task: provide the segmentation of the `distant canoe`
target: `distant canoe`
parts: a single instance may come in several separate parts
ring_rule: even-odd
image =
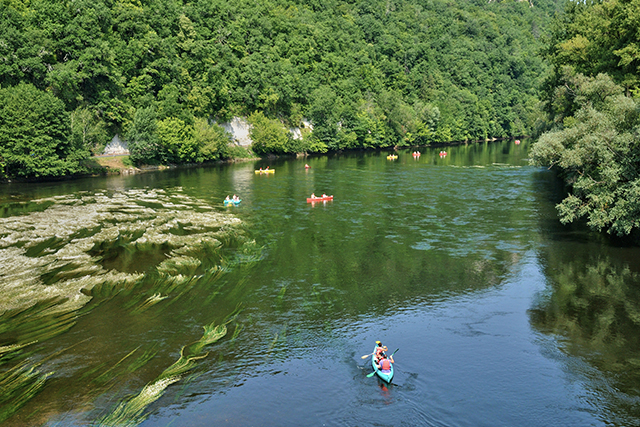
[[[258,174],[262,174],[275,173],[275,169],[267,169],[265,170],[255,170],[255,173]]]
[[[387,159],[392,160],[394,160],[398,158],[398,156],[396,155],[389,155],[388,154]]]
[[[310,203],[322,201],[326,201],[333,200],[334,195],[331,195],[331,196],[307,198],[307,203]]]
[[[224,203],[225,206],[234,205],[238,205],[241,201],[241,199],[235,200],[226,200],[225,198]]]

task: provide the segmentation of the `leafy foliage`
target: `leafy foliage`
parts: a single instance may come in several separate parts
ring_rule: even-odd
[[[127,139],[129,142],[130,158],[135,163],[143,163],[152,164],[161,160],[161,150],[157,133],[157,125],[156,112],[152,107],[139,109],[136,113],[133,123],[127,135]]]
[[[619,235],[627,235],[640,231],[640,207],[638,200],[640,182],[638,178],[640,153],[638,116],[640,111],[636,95],[640,82],[640,57],[637,50],[640,35],[637,31],[640,1],[613,1],[588,3],[569,1],[563,14],[556,19],[543,53],[555,68],[543,84],[543,97],[551,131],[543,135],[533,147],[532,158],[535,164],[556,166],[572,192],[558,207],[561,221],[565,223],[584,217],[592,228]]]
[[[286,151],[289,140],[289,133],[279,121],[267,118],[263,113],[259,111],[254,113],[248,118],[251,125],[250,134],[252,141],[252,149],[256,154],[275,153],[282,153]]]
[[[609,77],[601,74],[594,78],[577,75],[565,86],[572,96],[571,103],[577,110],[574,115],[564,117],[564,128],[546,133],[533,146],[531,155],[534,164],[558,166],[564,179],[572,187],[572,192],[558,206],[561,222],[567,223],[583,217],[587,218],[589,226],[598,230],[606,230],[617,235],[626,235],[640,229],[640,183],[638,131],[640,127],[640,105],[637,100],[624,96],[622,87],[615,85]]]
[[[570,1],[566,4],[564,12],[555,22],[543,53],[558,71],[564,66],[571,66],[576,72],[592,77],[602,73],[609,74],[615,82],[621,85],[629,92],[637,91],[640,84],[640,35],[637,30],[640,5],[639,0],[613,0],[604,2],[592,2]],[[556,72],[555,80],[561,73]],[[552,80],[551,87],[556,87]]]
[[[70,137],[74,146],[89,151],[94,154],[101,154],[109,139],[104,121],[100,119],[98,112],[84,107],[78,107],[75,111],[71,112],[70,117],[71,124]]]
[[[62,175],[78,171],[79,161],[84,155],[84,146],[76,146],[70,142],[67,133],[69,128],[68,117],[64,110],[64,103],[49,93],[44,92],[29,84],[22,83],[12,88],[0,89],[0,176],[11,178],[16,177],[44,177]]]
[[[195,161],[197,157],[197,149],[196,142],[193,137],[193,127],[178,118],[167,118],[157,122],[157,131],[163,155],[163,163],[186,163]]]
[[[288,126],[298,126],[304,116],[313,122],[314,134],[306,141],[274,146],[275,152],[318,151],[429,143],[439,141],[480,139],[529,133],[536,121],[537,86],[546,66],[536,54],[550,12],[555,8],[555,0],[541,0],[532,8],[525,2],[479,2],[475,0],[397,0],[328,0],[321,3],[302,0],[267,0],[263,2],[210,0],[73,1],[34,0],[29,2],[4,2],[0,14],[0,84],[11,91],[20,82],[31,83],[63,100],[66,111],[91,111],[94,137],[84,140],[91,147],[100,147],[100,129],[134,136],[132,158],[137,161],[191,161],[211,158],[211,151],[199,152],[200,142],[182,152],[161,152],[158,138],[169,144],[168,134],[158,135],[163,126],[149,124],[140,134],[141,118],[153,109],[159,124],[168,119],[184,122],[186,131],[198,119],[224,121],[235,115],[249,116],[257,111]],[[76,127],[74,140],[83,134]]]
[[[196,118],[194,124],[194,137],[195,141],[198,146],[199,156],[199,160],[206,161],[216,160],[229,157],[229,151],[228,147],[231,142],[229,136],[221,126],[214,124],[209,124],[207,120],[203,118]]]

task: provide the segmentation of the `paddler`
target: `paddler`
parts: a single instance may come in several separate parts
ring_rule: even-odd
[[[376,362],[379,362],[382,358],[382,356],[386,354],[387,348],[387,347],[382,345],[381,341],[376,341],[377,346],[375,350],[375,354]]]
[[[391,364],[394,363],[393,356],[388,357],[387,359],[387,355],[383,353],[382,358],[379,363],[378,367],[382,373],[390,374],[391,370]]]

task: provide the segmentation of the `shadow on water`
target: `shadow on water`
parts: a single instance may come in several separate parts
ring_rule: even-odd
[[[562,225],[558,222],[555,207],[566,194],[562,182],[549,171],[537,175],[547,183],[537,195],[541,199],[540,224],[551,242],[539,248],[539,261],[546,276],[547,286],[536,298],[529,312],[531,324],[538,331],[555,339],[559,350],[571,358],[564,359],[567,369],[585,380],[589,393],[585,398],[592,407],[602,408],[601,417],[610,425],[622,426],[635,425],[640,418],[640,357],[640,263],[640,249],[628,239],[620,239],[587,230],[585,223]]]
[[[557,254],[547,259],[548,292],[541,296],[530,312],[531,324],[539,331],[557,338],[560,349],[568,355],[579,358],[588,364],[580,370],[583,376],[590,379],[588,386],[591,390],[589,399],[594,406],[603,408],[605,418],[615,425],[633,425],[640,417],[640,397],[637,392],[640,381],[640,282],[640,272],[630,270],[629,265],[614,258],[602,255],[591,256],[586,252],[579,257],[574,251],[572,256]]]

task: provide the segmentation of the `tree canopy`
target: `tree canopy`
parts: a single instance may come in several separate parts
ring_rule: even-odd
[[[110,133],[131,134],[140,110],[153,109],[157,122],[154,132],[162,132],[163,123],[181,123],[187,135],[194,135],[196,117],[223,122],[236,115],[249,116],[257,111],[290,127],[299,126],[304,118],[311,120],[315,130],[305,143],[288,144],[285,152],[378,147],[521,135],[530,132],[538,116],[536,87],[547,66],[537,54],[541,35],[555,6],[554,0],[542,0],[531,7],[528,2],[463,0],[267,0],[260,2],[241,0],[199,0],[188,2],[173,0],[77,0],[70,2],[36,0],[3,2],[0,11],[0,85],[10,91],[21,83],[30,83],[62,100],[66,111],[87,111],[86,117],[98,117],[100,122],[91,122],[94,148],[104,144],[104,128]],[[188,161],[204,157],[193,148],[162,147],[160,161]],[[160,145],[173,142],[166,132],[154,135]]]
[[[531,160],[536,164],[554,166],[567,183],[569,195],[557,206],[562,223],[584,218],[592,228],[621,236],[637,233],[640,229],[640,140],[640,101],[637,96],[640,83],[640,57],[637,50],[639,39],[637,21],[640,16],[640,0],[612,0],[605,2],[568,2],[564,13],[555,20],[543,52],[554,68],[543,85],[543,97],[551,129],[533,145]]]
[[[81,147],[74,146],[67,134],[70,125],[65,114],[63,102],[51,94],[40,90],[30,84],[21,83],[14,87],[0,89],[0,174],[12,177],[47,177],[67,174],[77,170],[81,159],[85,156]]]

